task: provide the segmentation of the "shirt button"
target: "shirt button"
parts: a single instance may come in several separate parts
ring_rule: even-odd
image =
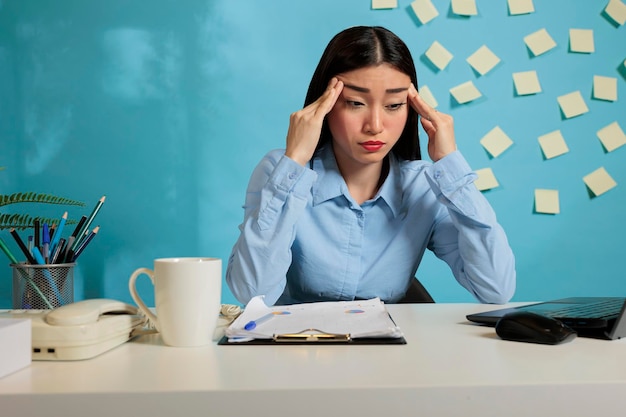
[[[288,178],[291,180],[295,179],[296,177],[297,179],[297,174],[293,172],[291,172],[290,174],[289,172]]]
[[[444,176],[444,175],[443,171],[435,171],[434,177],[435,179],[439,179]]]

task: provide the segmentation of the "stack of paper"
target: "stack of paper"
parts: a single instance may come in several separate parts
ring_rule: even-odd
[[[378,298],[367,300],[309,303],[269,307],[263,302],[263,295],[254,298],[249,302],[244,311],[225,332],[230,342],[242,342],[257,339],[272,339],[275,335],[300,334],[307,332],[332,335],[348,335],[352,338],[399,338],[403,337],[402,333],[390,317],[382,301]]]

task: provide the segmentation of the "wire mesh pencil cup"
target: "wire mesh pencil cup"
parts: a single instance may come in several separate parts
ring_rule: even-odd
[[[40,265],[34,265],[21,263],[11,265],[13,272],[13,286],[12,303],[14,309],[52,309],[74,302],[74,271],[75,263]]]

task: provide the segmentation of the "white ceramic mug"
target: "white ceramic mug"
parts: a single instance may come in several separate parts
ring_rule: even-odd
[[[183,258],[163,258],[154,260],[154,270],[146,268],[140,268],[133,272],[129,280],[129,288],[131,296],[138,306],[150,319],[160,333],[165,344],[170,346],[185,347],[203,346],[211,343],[217,322],[221,306],[222,261],[218,258]],[[136,287],[136,279],[142,274],[146,274],[151,280],[154,288],[156,315],[149,309],[138,294]]]

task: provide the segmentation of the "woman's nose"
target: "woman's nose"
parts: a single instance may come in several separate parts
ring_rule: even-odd
[[[383,129],[383,127],[381,111],[377,109],[372,109],[369,113],[365,122],[364,129],[365,127],[365,132],[369,134],[374,135],[381,133]]]

